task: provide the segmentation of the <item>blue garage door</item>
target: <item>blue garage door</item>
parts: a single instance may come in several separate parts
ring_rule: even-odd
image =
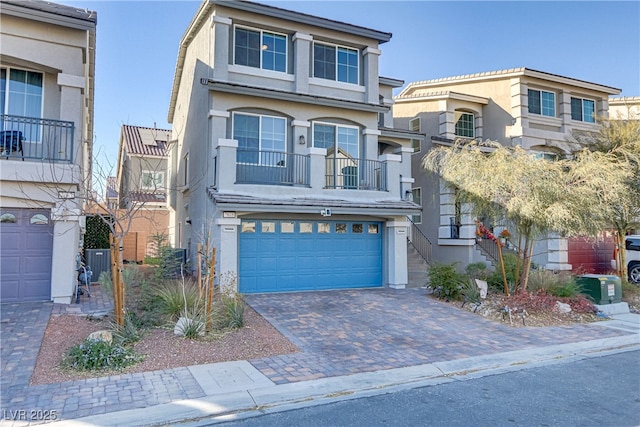
[[[378,222],[338,221],[251,220],[243,220],[241,225],[239,266],[240,292],[249,293],[375,287],[382,287],[382,224]]]
[[[51,300],[51,278],[53,239],[53,224],[49,216],[49,211],[30,209],[13,209],[8,208],[0,210],[0,301],[6,302]]]

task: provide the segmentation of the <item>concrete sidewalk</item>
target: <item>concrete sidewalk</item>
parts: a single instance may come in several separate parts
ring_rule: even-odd
[[[436,363],[277,385],[246,362],[232,362],[199,366],[197,380],[208,393],[202,398],[177,401],[157,406],[117,412],[65,421],[66,426],[151,426],[178,423],[182,426],[201,426],[281,411],[328,403],[389,393],[397,391],[483,377],[517,370],[528,369],[550,364],[565,363],[587,358],[640,349],[640,336],[636,333],[620,337],[600,339],[570,344],[565,344]],[[640,315],[631,315],[622,320],[615,320],[640,331]]]

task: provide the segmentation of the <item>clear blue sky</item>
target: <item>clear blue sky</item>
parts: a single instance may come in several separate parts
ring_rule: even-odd
[[[520,67],[526,67],[623,89],[620,96],[640,96],[640,1],[580,1],[494,1],[265,1],[262,3],[393,33],[391,41],[381,46],[380,75],[410,82],[473,73]],[[121,124],[168,128],[167,113],[179,42],[199,5],[200,1],[103,1],[53,0],[62,3],[98,11],[96,62],[95,124],[95,145],[115,164]]]

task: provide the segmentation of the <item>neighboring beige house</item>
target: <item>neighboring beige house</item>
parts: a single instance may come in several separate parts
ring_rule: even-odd
[[[83,199],[90,184],[93,123],[96,12],[39,0],[26,1],[0,0],[0,144],[2,150],[0,160],[0,298],[3,302],[49,300],[59,303],[70,303],[76,279],[76,254],[80,251],[84,224]]]
[[[168,162],[167,147],[170,139],[171,131],[162,129],[123,125],[121,129],[117,175],[115,183],[117,190],[117,207],[133,214],[131,226],[123,242],[123,261],[143,263],[145,256],[157,256],[155,235],[163,234],[168,237],[169,212],[167,206],[167,174]]]
[[[466,209],[455,204],[453,191],[438,178],[422,171],[421,160],[431,147],[441,144],[450,144],[458,138],[495,141],[510,146],[522,146],[538,156],[553,158],[558,155],[569,154],[578,146],[568,141],[573,132],[594,130],[597,126],[593,115],[606,115],[609,108],[609,96],[619,94],[621,90],[604,85],[526,68],[511,69],[409,83],[395,98],[394,113],[395,126],[407,129],[417,130],[427,135],[428,141],[413,156],[414,200],[422,200],[423,214],[412,219],[433,244],[433,258],[445,262],[459,261],[462,268],[468,263],[485,260],[475,242],[476,227],[473,216],[465,213]],[[538,244],[534,251],[534,263],[552,270],[571,270],[569,256],[571,240],[551,236]]]
[[[407,216],[419,213],[419,207],[410,201],[412,140],[421,138],[418,133],[392,128],[392,88],[402,86],[402,81],[378,76],[379,46],[392,38],[389,33],[251,2],[237,1],[203,1],[180,43],[168,120],[173,125],[173,142],[170,146],[170,190],[172,243],[177,247],[186,248],[194,270],[197,245],[208,243],[217,249],[216,273],[230,280],[243,293],[391,286],[400,288],[407,285]]]
[[[636,120],[640,120],[640,95],[635,97],[627,97],[609,98],[609,118],[615,120],[625,120],[630,118]]]

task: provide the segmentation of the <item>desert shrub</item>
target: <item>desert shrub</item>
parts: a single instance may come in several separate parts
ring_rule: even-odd
[[[535,292],[541,290],[551,295],[562,298],[566,298],[578,296],[581,292],[581,288],[576,282],[574,277],[568,272],[555,273],[548,270],[532,270],[530,273],[528,287],[531,292]]]
[[[161,312],[166,315],[172,320],[177,320],[186,309],[192,310],[196,310],[202,306],[203,302],[199,295],[197,284],[190,280],[185,282],[177,281],[168,281],[156,287],[155,294],[158,299],[158,307]]]
[[[81,343],[72,347],[68,352],[63,363],[67,367],[83,371],[104,370],[113,369],[118,370],[134,364],[142,360],[142,356],[137,354],[132,350],[124,347],[118,344],[112,344],[102,340],[86,339]]]
[[[516,281],[516,271],[518,259],[516,255],[511,253],[504,253],[503,256],[505,274],[511,291]],[[487,280],[489,286],[495,290],[499,290],[500,292],[504,292],[504,285],[502,273],[500,266],[498,265],[488,277]]]
[[[122,275],[122,279],[127,287],[137,286],[141,284],[145,280],[143,275],[139,268],[138,264],[128,264],[123,268]]]
[[[218,321],[217,323],[220,328],[230,328],[235,329],[244,326],[244,320],[245,302],[240,294],[236,294],[232,296],[222,294],[220,297],[220,304],[222,308],[219,312]]]
[[[430,286],[440,298],[451,299],[461,299],[460,289],[466,284],[468,280],[467,276],[457,271],[456,267],[456,263],[449,264],[433,263],[429,269],[428,272]]]
[[[461,286],[460,293],[466,302],[476,303],[480,303],[481,300],[480,291],[474,279],[472,277]]]
[[[481,262],[474,262],[476,263],[471,263],[466,266],[465,269],[466,274],[473,279],[485,280],[489,277],[490,271],[488,271],[485,263]]]
[[[205,315],[203,309],[195,310],[190,310],[186,309],[181,314],[181,318],[176,325],[184,337],[192,339],[196,339],[205,334],[206,322]]]
[[[115,342],[121,345],[125,345],[137,342],[142,338],[142,333],[140,329],[140,325],[136,314],[132,312],[126,311],[124,318],[124,323],[121,325],[115,322],[111,323],[111,328]]]

